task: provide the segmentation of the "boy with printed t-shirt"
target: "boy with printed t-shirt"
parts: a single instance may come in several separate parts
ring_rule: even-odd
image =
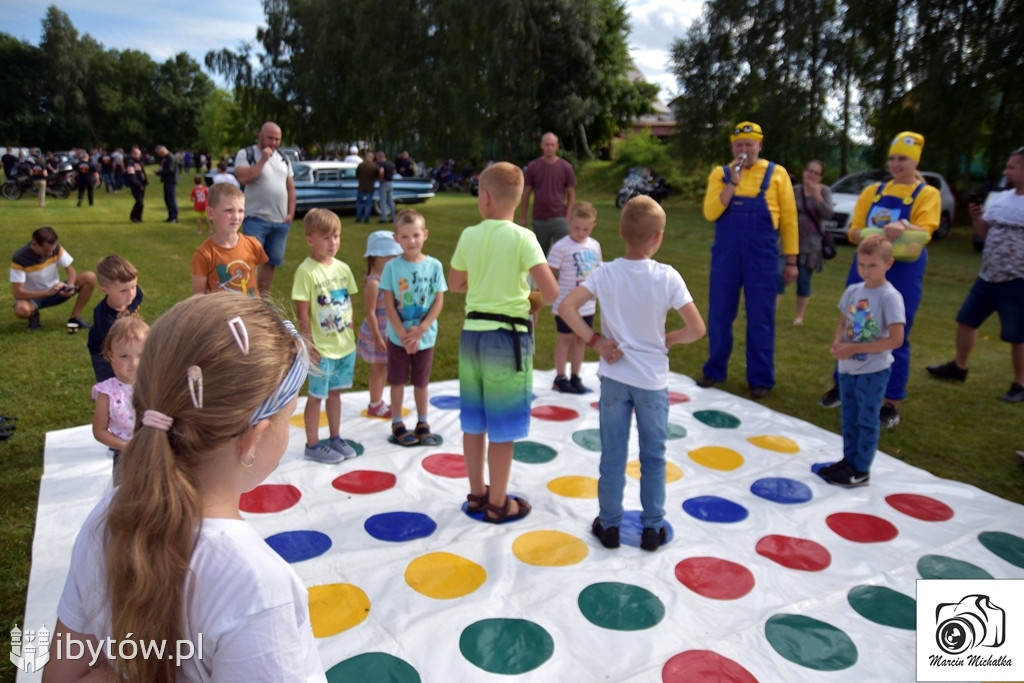
[[[245,208],[245,196],[240,189],[225,183],[211,187],[207,203],[207,214],[214,223],[214,235],[208,238],[195,250],[192,261],[192,283],[193,295],[224,291],[241,292],[253,297],[258,296],[257,269],[268,262],[268,257],[258,240],[239,232],[243,220]]]
[[[841,315],[830,351],[838,363],[838,383],[841,400],[841,429],[843,437],[843,459],[816,470],[817,474],[833,485],[848,488],[869,485],[869,471],[877,450],[880,428],[878,416],[892,371],[893,351],[903,345],[906,320],[903,296],[886,278],[886,274],[893,265],[892,244],[882,235],[872,235],[863,240],[857,250],[857,273],[862,280],[849,286],[838,303]]]
[[[311,369],[304,418],[306,437],[305,458],[323,463],[334,464],[357,456],[355,449],[340,436],[341,402],[340,391],[352,387],[356,353],[356,344],[353,321],[352,296],[360,290],[348,265],[334,257],[340,246],[341,221],[333,212],[318,208],[308,211],[303,220],[307,243],[311,248],[311,255],[298,267],[293,283],[292,293],[301,334],[309,343]],[[324,399],[330,437],[327,445],[319,441],[320,404]]]
[[[600,244],[590,236],[596,224],[596,209],[588,202],[579,202],[572,208],[569,234],[556,242],[548,254],[547,261],[559,282],[559,296],[551,307],[554,313],[558,336],[554,354],[554,366],[556,374],[552,389],[565,393],[581,394],[587,392],[579,376],[585,352],[585,341],[578,338],[558,314],[558,306],[565,297],[585,280],[590,273],[602,263],[602,254]],[[592,325],[597,304],[591,301],[584,305],[580,311],[588,325]],[[564,375],[567,358],[570,362],[571,377]]]

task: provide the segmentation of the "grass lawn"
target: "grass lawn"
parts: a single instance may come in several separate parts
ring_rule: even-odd
[[[1008,345],[1000,341],[997,319],[985,324],[971,361],[970,381],[954,384],[930,379],[923,366],[952,359],[956,313],[978,270],[981,256],[972,249],[969,226],[957,224],[946,239],[931,246],[924,295],[913,331],[913,368],[900,426],[882,433],[880,450],[939,476],[965,482],[1009,500],[1024,504],[1024,474],[1012,451],[1024,448],[1023,406],[997,401],[1013,380]],[[45,433],[91,422],[90,388],[94,382],[84,334],[69,336],[64,327],[70,305],[42,312],[43,331],[28,333],[25,322],[13,318],[10,287],[3,287],[0,296],[0,353],[6,360],[0,379],[0,414],[20,417],[16,435],[0,444],[3,468],[0,472],[0,611],[5,641],[14,622],[22,624]],[[0,203],[0,251],[10,255],[29,240],[32,230],[45,224],[54,227],[79,271],[92,270],[101,257],[117,252],[137,265],[145,298],[141,312],[149,323],[190,292],[190,258],[198,243],[187,181],[177,188],[182,223],[168,226],[159,183],[148,189],[144,224],[130,224],[131,193],[97,194],[96,206],[76,208],[75,201],[48,198],[46,208],[37,208],[33,196]],[[838,257],[814,278],[814,293],[803,326],[792,326],[795,288],[790,287],[778,317],[776,353],[777,385],[765,405],[838,433],[840,413],[816,406],[817,398],[830,387],[833,362],[828,351],[838,314],[836,309],[853,253],[853,248],[841,244]],[[695,204],[674,197],[664,204],[668,214],[667,234],[657,260],[673,264],[682,274],[704,316],[707,310],[709,255],[714,231]],[[475,199],[467,194],[443,193],[421,206],[430,234],[424,251],[448,265],[461,229],[479,221]],[[624,253],[616,232],[618,213],[613,204],[620,174],[598,162],[584,170],[577,196],[598,206],[598,226],[593,236],[601,242],[606,261]],[[442,314],[433,375],[437,380],[457,377],[457,337],[462,321],[463,295],[449,294]],[[308,253],[300,222],[290,232],[285,265],[277,270],[272,295],[285,310],[292,310],[289,297],[294,269]],[[364,249],[369,226],[353,224],[351,213],[343,215],[341,257],[358,276],[365,273]],[[707,340],[671,351],[672,371],[698,378],[707,353]],[[729,380],[719,387],[746,397],[744,362],[744,317],[740,313]],[[534,365],[539,369],[551,369],[555,334],[549,311],[542,314]],[[366,387],[367,365],[356,364],[356,390]],[[0,680],[13,679],[14,668],[5,658],[0,663]],[[363,318],[362,296],[356,296],[357,325]],[[96,294],[83,315],[89,320],[100,293]],[[645,292],[636,291],[638,304]]]

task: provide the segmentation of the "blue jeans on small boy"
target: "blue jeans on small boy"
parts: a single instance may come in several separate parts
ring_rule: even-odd
[[[601,449],[598,489],[601,525],[605,528],[620,526],[623,514],[623,500],[632,414],[635,410],[639,442],[641,474],[640,486],[641,520],[644,527],[659,529],[663,527],[665,496],[665,458],[669,405],[667,389],[650,391],[631,386],[602,376],[599,406]]]
[[[851,463],[856,470],[863,473],[869,472],[877,450],[880,431],[879,413],[892,371],[891,366],[878,372],[855,375],[844,373],[837,374],[841,400],[841,431],[843,438],[844,459]]]

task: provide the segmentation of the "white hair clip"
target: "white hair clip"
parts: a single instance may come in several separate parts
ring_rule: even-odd
[[[203,376],[201,368],[196,365],[192,365],[187,370],[187,379],[189,391],[192,403],[196,409],[203,409]]]
[[[238,346],[244,355],[248,355],[249,351],[249,341],[245,324],[240,316],[235,317],[227,320],[227,324]]]

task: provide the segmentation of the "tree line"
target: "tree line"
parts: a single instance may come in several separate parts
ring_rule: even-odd
[[[1024,142],[1024,5],[1024,0],[880,0],[870,3],[847,0],[707,0],[701,16],[672,46],[671,66],[682,93],[672,104],[682,130],[677,142],[684,159],[692,163],[708,163],[722,158],[731,124],[748,118],[758,121],[765,130],[766,155],[795,167],[816,156],[839,165],[842,174],[852,165],[883,166],[891,139],[901,130],[916,130],[926,137],[923,167],[943,173],[953,184],[967,186],[974,160],[976,174],[991,178],[999,175],[1008,152]],[[870,139],[862,158],[856,157],[854,139]]]

